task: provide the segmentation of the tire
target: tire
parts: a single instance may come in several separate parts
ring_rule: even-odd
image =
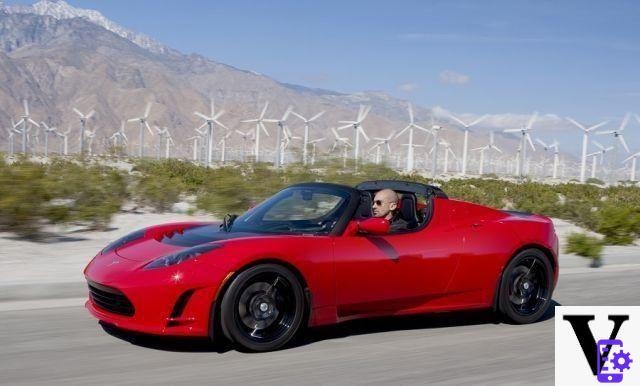
[[[306,315],[304,290],[296,275],[286,268],[275,264],[265,264],[252,267],[242,272],[234,278],[223,297],[220,309],[220,325],[225,337],[242,349],[249,351],[259,352],[276,350],[286,345],[300,330]]]
[[[553,290],[553,269],[547,256],[541,251],[537,249],[527,249],[519,253],[507,264],[502,274],[498,297],[498,309],[502,317],[508,322],[519,324],[526,324],[538,321],[546,312],[551,302],[551,297]]]

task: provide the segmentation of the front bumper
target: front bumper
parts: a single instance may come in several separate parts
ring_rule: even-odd
[[[129,316],[114,312],[91,296],[84,305],[92,315],[102,321],[126,330],[157,335],[206,337],[210,335],[210,318],[219,285],[224,279],[223,272],[204,271],[179,266],[143,271],[141,263],[120,258],[117,266],[106,266],[102,260],[112,261],[112,257],[105,258],[101,256],[93,260],[85,270],[85,277],[90,284],[111,288],[123,294],[133,306],[133,314]]]

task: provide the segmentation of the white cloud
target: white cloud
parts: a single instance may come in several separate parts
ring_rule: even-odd
[[[398,90],[405,92],[412,92],[417,90],[418,88],[419,90],[419,85],[415,83],[404,83],[397,86]]]
[[[441,83],[460,85],[467,84],[470,80],[470,76],[456,72],[452,70],[446,70],[441,72],[439,76]]]

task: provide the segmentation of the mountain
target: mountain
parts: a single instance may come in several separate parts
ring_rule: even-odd
[[[407,123],[407,101],[396,99],[382,92],[372,91],[348,94],[282,83],[254,72],[240,69],[194,54],[186,55],[167,47],[145,35],[135,33],[109,20],[96,11],[75,8],[61,0],[42,0],[30,6],[0,6],[0,123],[8,126],[9,120],[22,114],[21,99],[28,98],[33,118],[61,128],[78,127],[78,118],[72,111],[73,106],[83,111],[96,110],[96,118],[89,122],[89,127],[98,128],[98,135],[103,144],[123,120],[141,115],[147,102],[153,102],[149,124],[170,127],[182,156],[190,154],[188,145],[184,140],[194,134],[193,128],[202,124],[192,111],[208,112],[208,97],[213,96],[218,107],[227,111],[221,119],[228,127],[245,130],[253,128],[239,120],[256,117],[266,101],[271,102],[266,117],[279,119],[289,104],[306,117],[321,111],[327,111],[318,121],[312,137],[326,136],[325,148],[334,141],[328,128],[337,125],[337,121],[354,119],[360,104],[372,105],[372,109],[364,124],[369,136],[386,136],[391,130],[403,128]],[[416,121],[429,126],[435,110],[415,106]],[[443,136],[455,144],[461,144],[462,131],[448,124]],[[497,142],[505,151],[516,148],[516,140],[512,137],[498,135]],[[487,140],[486,132],[471,134],[470,147],[484,145]],[[290,124],[294,131],[300,132],[300,121]],[[137,132],[137,123],[129,126],[131,134]],[[440,121],[447,125],[446,114],[440,114]],[[424,142],[426,136],[418,134],[418,143]],[[274,147],[273,134],[266,145]],[[134,146],[137,135],[128,135]],[[77,143],[73,140],[70,151],[75,151]],[[343,135],[351,136],[347,129]]]

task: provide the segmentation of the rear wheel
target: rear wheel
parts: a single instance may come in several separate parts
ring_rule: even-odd
[[[240,273],[232,282],[223,297],[221,305],[221,317],[220,321],[223,333],[228,339],[245,349],[252,351],[269,351],[278,349],[286,344],[295,336],[303,322],[305,311],[304,290],[296,276],[289,270],[284,267],[273,264],[265,264],[252,267]]]
[[[517,254],[504,269],[501,281],[498,308],[501,314],[510,322],[521,324],[531,323],[540,319],[550,306],[553,282],[553,270],[548,258],[543,252],[537,249],[527,249]]]

